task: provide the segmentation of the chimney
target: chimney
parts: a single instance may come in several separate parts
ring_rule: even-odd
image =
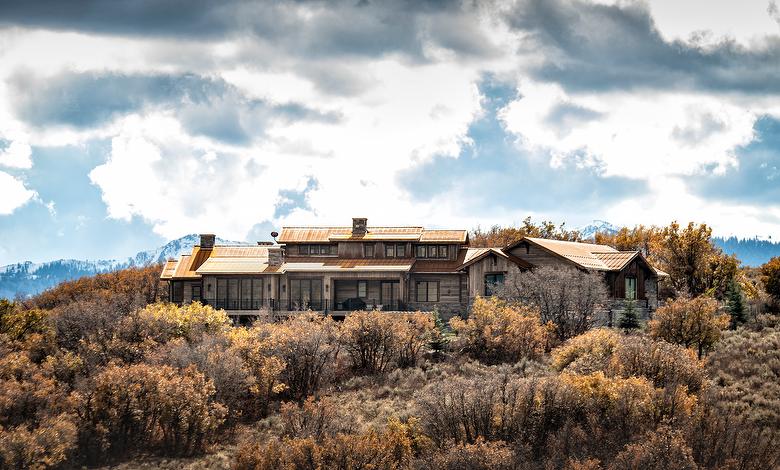
[[[215,238],[216,238],[214,234],[200,234],[200,243],[199,245],[201,249],[213,249],[215,242]]]
[[[280,266],[283,262],[283,250],[279,247],[268,247],[268,264],[271,266]]]
[[[352,229],[352,236],[364,236],[367,232],[367,218],[353,218]]]

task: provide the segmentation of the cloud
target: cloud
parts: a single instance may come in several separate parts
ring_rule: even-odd
[[[193,135],[200,135],[234,145],[246,145],[252,140],[262,136],[265,129],[274,122],[287,122],[308,120],[325,123],[337,123],[341,117],[338,112],[315,110],[299,103],[271,103],[264,100],[248,97],[234,86],[221,79],[188,74],[135,74],[63,72],[53,77],[41,77],[17,74],[12,80],[15,108],[21,118],[34,126],[64,125],[85,129],[103,126],[125,115],[160,110],[168,111],[178,116],[185,128]]]
[[[483,95],[483,115],[470,125],[468,136],[473,145],[464,147],[458,157],[442,156],[412,168],[399,176],[399,182],[418,200],[437,199],[450,199],[456,201],[464,213],[491,213],[498,217],[506,217],[506,213],[557,213],[564,207],[570,212],[600,211],[602,207],[629,195],[643,194],[647,189],[644,182],[637,178],[606,176],[600,168],[578,165],[571,160],[555,166],[549,153],[536,151],[515,137],[507,128],[504,119],[506,107],[516,96],[515,87],[487,76],[479,85]],[[591,118],[598,115],[575,105],[561,111],[560,106],[555,108],[558,114],[574,113],[580,118]]]
[[[696,36],[687,41],[665,39],[658,30],[647,6],[642,3],[595,4],[576,0],[520,0],[507,15],[508,23],[523,35],[521,50],[538,58],[529,70],[535,80],[562,84],[567,90],[622,90],[641,89],[734,91],[753,94],[780,93],[780,39],[777,35],[764,38],[747,47],[728,37],[715,41],[697,41]]]
[[[0,171],[0,216],[6,216],[11,214],[18,208],[22,206],[36,196],[36,192],[26,188],[23,182],[15,178],[6,172]]]

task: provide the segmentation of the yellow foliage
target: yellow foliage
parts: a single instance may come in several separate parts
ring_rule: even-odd
[[[494,297],[484,298],[478,296],[473,305],[469,317],[466,321],[457,317],[450,319],[450,325],[458,335],[455,345],[476,358],[490,362],[516,362],[523,358],[536,359],[544,353],[550,342],[555,328],[551,323],[542,324],[537,313],[527,307],[510,305]]]
[[[673,343],[682,345],[687,348],[696,347],[699,359],[720,339],[721,331],[729,327],[729,317],[725,315],[718,315],[718,306],[716,300],[706,297],[698,297],[694,298],[681,298],[670,302],[657,310],[653,319],[648,324],[648,328],[652,336]]]
[[[137,315],[141,321],[149,321],[154,327],[159,329],[158,334],[165,332],[169,338],[183,338],[191,340],[205,333],[217,333],[227,331],[232,323],[223,310],[217,310],[212,307],[195,302],[187,305],[180,306],[170,303],[159,303],[151,304],[138,311]]]

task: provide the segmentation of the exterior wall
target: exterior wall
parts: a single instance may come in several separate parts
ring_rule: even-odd
[[[408,300],[407,305],[411,310],[432,311],[435,307],[441,313],[442,319],[447,320],[453,316],[462,314],[465,309],[465,303],[468,298],[463,296],[467,282],[465,274],[416,274],[412,273],[404,294]],[[428,302],[418,301],[416,289],[418,281],[436,281],[439,285],[439,298],[438,302]]]
[[[501,273],[507,275],[520,272],[520,268],[514,263],[505,258],[494,255],[489,255],[481,260],[471,265],[467,268],[468,273],[467,280],[467,294],[469,305],[478,296],[484,296],[485,292],[485,275]]]
[[[541,248],[529,243],[522,243],[510,251],[511,254],[530,263],[534,266],[558,266],[562,264],[570,264],[557,256],[552,254]]]

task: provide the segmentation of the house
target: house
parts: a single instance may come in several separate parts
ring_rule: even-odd
[[[432,310],[436,308],[445,317],[464,313],[476,297],[492,295],[492,288],[511,274],[541,266],[565,266],[604,272],[610,295],[615,299],[636,298],[643,308],[654,309],[657,304],[657,278],[664,274],[653,268],[639,252],[621,252],[607,246],[526,237],[506,247],[470,248],[467,230],[432,230],[417,226],[393,227],[369,227],[365,218],[353,218],[351,226],[333,227],[284,227],[276,237],[277,243],[236,246],[215,245],[215,235],[201,235],[200,244],[194,247],[191,253],[166,263],[160,278],[169,282],[170,301],[177,303],[198,301],[224,309],[235,318],[252,317],[264,310],[286,313],[310,309],[338,316],[359,309],[377,309],[385,311]]]
[[[526,237],[502,249],[507,255],[516,257],[534,266],[569,266],[579,269],[603,273],[613,308],[621,309],[626,300],[633,300],[644,315],[658,308],[658,280],[668,274],[653,267],[639,251],[619,251],[606,245]]]
[[[326,311],[335,315],[366,308],[388,311],[431,310],[436,307],[443,312],[458,313],[464,311],[468,302],[467,273],[461,269],[468,252],[468,234],[466,230],[432,230],[421,227],[368,227],[366,218],[354,218],[352,226],[336,227],[284,227],[276,238],[278,244],[263,244],[244,246],[215,246],[215,235],[202,235],[199,245],[194,247],[192,253],[166,263],[160,278],[170,283],[170,301],[178,303],[198,301],[227,310],[229,315],[236,317],[251,316],[264,309],[282,312],[308,310]]]

